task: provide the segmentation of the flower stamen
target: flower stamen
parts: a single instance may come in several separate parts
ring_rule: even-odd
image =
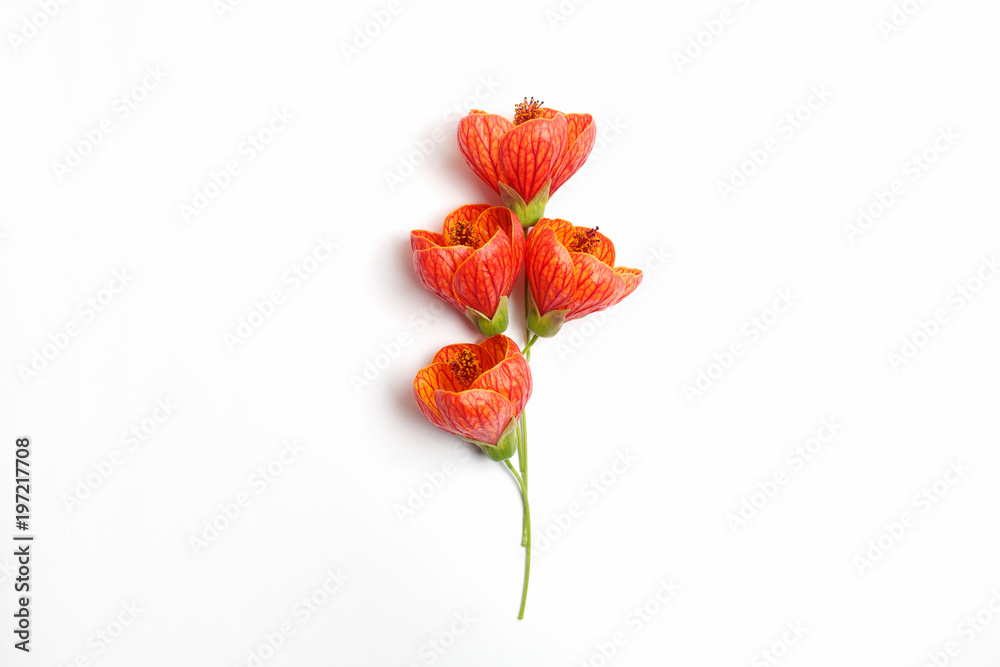
[[[477,230],[474,222],[468,221],[457,221],[452,224],[445,235],[448,246],[464,246],[477,249],[480,245]]]
[[[574,235],[566,247],[571,252],[577,252],[589,254],[593,254],[600,241],[596,236],[599,226],[588,230],[578,228],[574,231]]]
[[[530,101],[524,97],[524,101],[515,105],[515,113],[513,123],[516,126],[524,122],[541,117],[543,113],[542,106],[545,102],[541,101],[537,101],[532,97]]]
[[[447,361],[456,379],[466,387],[476,380],[481,373],[481,369],[479,361],[474,353],[467,349],[462,349]]]

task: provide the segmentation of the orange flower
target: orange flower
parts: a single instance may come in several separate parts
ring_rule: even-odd
[[[447,215],[441,234],[417,229],[411,232],[414,267],[422,284],[466,314],[484,335],[495,335],[506,330],[508,322],[507,305],[508,299],[523,262],[525,239],[517,218],[509,209],[483,204],[462,206]]]
[[[413,394],[419,408],[434,425],[479,446],[496,462],[511,458],[516,449],[518,419],[531,394],[532,384],[530,369],[515,342],[504,335],[495,335],[478,344],[456,344],[447,346],[438,351],[431,364],[418,372],[414,380]]]
[[[547,337],[555,335],[563,323],[612,306],[634,291],[643,278],[641,270],[614,266],[615,252],[613,243],[595,228],[591,229],[575,226],[565,220],[543,218],[531,231],[527,240],[526,276],[530,285],[527,327],[540,336]]]
[[[590,114],[564,113],[543,106],[533,98],[517,105],[513,123],[500,115],[473,110],[459,122],[458,143],[468,165],[484,182],[500,194],[506,206],[515,212],[525,227],[529,227],[542,217],[547,201],[585,162],[596,142],[596,126]]]

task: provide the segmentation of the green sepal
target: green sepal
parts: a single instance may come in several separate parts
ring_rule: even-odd
[[[495,315],[492,319],[470,307],[466,308],[465,315],[475,324],[482,334],[489,337],[495,335],[505,332],[508,326],[508,296],[501,296]]]
[[[514,418],[509,423],[501,435],[496,445],[485,443],[467,438],[461,438],[480,447],[492,461],[503,461],[509,459],[515,454],[518,442],[518,430],[519,418]]]
[[[526,203],[520,195],[512,188],[502,182],[498,182],[501,198],[505,206],[514,212],[525,229],[530,228],[542,218],[549,198],[551,179],[549,179],[530,203]]]
[[[527,326],[529,330],[541,337],[549,338],[555,336],[559,331],[564,322],[569,311],[569,309],[548,311],[543,317],[540,314],[532,294],[528,289],[527,302],[528,300]]]

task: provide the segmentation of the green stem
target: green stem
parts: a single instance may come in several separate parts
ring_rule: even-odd
[[[524,479],[520,476],[508,459],[504,461],[512,473],[519,484],[521,488],[524,506],[524,519],[527,532],[525,571],[521,602],[518,619],[523,620],[529,583],[531,554],[530,513],[527,491]]]
[[[527,332],[528,338],[528,342],[524,348],[523,347],[522,353],[530,363],[530,349],[535,343],[539,338],[537,334],[532,334],[529,329]]]

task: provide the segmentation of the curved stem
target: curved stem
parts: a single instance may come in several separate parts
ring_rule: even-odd
[[[535,343],[539,338],[537,334],[532,334],[530,330],[527,330],[528,341],[525,347],[523,348],[522,353],[530,363],[530,349]]]
[[[521,602],[518,619],[523,620],[528,589],[530,573],[531,547],[530,512],[526,486],[522,477],[518,475],[517,471],[507,458],[504,462],[510,470],[521,487],[524,506],[524,520],[527,536],[525,547],[526,549],[525,572]]]

